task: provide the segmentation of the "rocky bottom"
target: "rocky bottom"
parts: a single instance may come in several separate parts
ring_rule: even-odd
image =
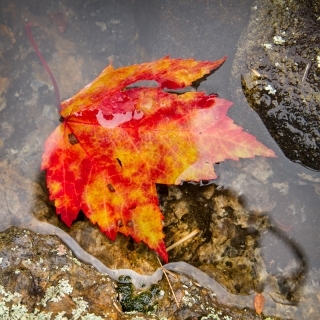
[[[26,230],[12,227],[0,234],[0,319],[140,319],[202,319],[261,319],[251,308],[241,309],[234,307],[227,307],[218,303],[214,292],[203,287],[187,276],[174,273],[168,275],[173,290],[175,294],[175,299],[169,288],[168,283],[164,278],[156,285],[137,292],[131,284],[128,277],[121,278],[118,282],[113,280],[106,275],[98,272],[91,266],[79,261],[60,239],[55,236],[42,235]]]

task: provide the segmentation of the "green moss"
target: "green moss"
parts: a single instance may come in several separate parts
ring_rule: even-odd
[[[118,286],[117,288],[118,298],[124,312],[130,312],[134,311],[138,312],[149,313],[155,311],[157,305],[154,300],[155,296],[159,294],[160,291],[157,285],[151,286],[150,290],[141,292],[135,295],[134,292],[134,288],[132,284],[130,276],[120,276],[118,280]]]

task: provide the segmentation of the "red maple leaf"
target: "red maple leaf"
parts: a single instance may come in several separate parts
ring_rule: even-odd
[[[110,238],[114,240],[118,232],[132,236],[135,241],[142,241],[157,252],[167,263],[168,257],[163,239],[162,224],[163,217],[158,206],[156,183],[167,184],[180,184],[182,180],[195,181],[212,179],[216,177],[213,164],[228,159],[250,158],[256,156],[274,157],[274,153],[236,125],[225,115],[232,102],[199,92],[187,92],[179,95],[165,92],[163,88],[174,89],[186,87],[216,69],[224,62],[225,58],[212,62],[198,62],[191,59],[172,59],[166,57],[157,61],[115,69],[110,65],[91,83],[70,99],[63,102],[61,112],[62,122],[46,141],[42,164],[42,169],[47,169],[47,183],[50,194],[50,200],[54,200],[57,212],[68,226],[75,220],[80,210]],[[139,80],[156,80],[160,86],[155,88],[126,88],[131,84]]]

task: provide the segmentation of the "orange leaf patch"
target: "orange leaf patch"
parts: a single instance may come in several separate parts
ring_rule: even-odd
[[[256,156],[274,157],[274,153],[236,125],[225,115],[232,102],[199,92],[189,92],[179,95],[166,92],[162,89],[177,89],[185,87],[216,69],[224,62],[225,58],[212,62],[198,62],[191,59],[172,59],[166,57],[157,61],[115,69],[110,65],[91,83],[70,99],[63,102],[61,114],[63,121],[46,141],[42,164],[42,169],[47,169],[47,183],[50,194],[50,200],[54,200],[57,212],[68,226],[75,220],[80,210],[111,239],[115,239],[118,232],[132,236],[135,241],[143,241],[167,262],[168,257],[163,239],[162,224],[163,217],[158,206],[156,183],[169,184],[180,184],[182,180],[195,181],[212,179],[216,177],[213,164],[228,159],[250,158]],[[160,85],[155,88],[127,88],[127,86],[139,80],[156,80]]]
[[[259,293],[255,296],[254,301],[254,306],[255,310],[258,315],[262,315],[261,314],[263,311],[265,303],[265,299],[263,295],[260,293]]]

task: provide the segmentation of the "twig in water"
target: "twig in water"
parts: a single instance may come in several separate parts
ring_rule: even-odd
[[[163,267],[160,260],[158,256],[157,257],[157,258],[162,270],[163,270],[163,272],[166,278],[172,293],[176,303],[177,307],[180,308],[180,306],[175,294],[172,287],[169,279],[167,274],[168,270]]]
[[[161,268],[166,271],[166,273],[173,277],[173,278],[177,278],[177,275],[171,271],[162,266]]]
[[[303,83],[306,78],[310,67],[310,62],[308,62],[308,64],[306,66],[302,80]]]
[[[258,77],[261,77],[261,74],[257,71],[253,69],[250,70]]]
[[[184,242],[190,238],[191,238],[196,235],[196,234],[200,232],[200,230],[198,229],[196,229],[194,230],[190,233],[184,237],[167,248],[167,252],[172,249]]]
[[[113,301],[113,304],[116,309],[120,315],[123,315],[123,313],[115,301]]]

